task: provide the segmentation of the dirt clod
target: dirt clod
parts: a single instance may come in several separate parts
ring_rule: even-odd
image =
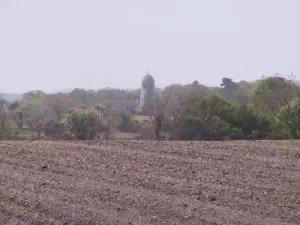
[[[208,199],[211,201],[216,201],[218,199],[214,196],[212,196]]]

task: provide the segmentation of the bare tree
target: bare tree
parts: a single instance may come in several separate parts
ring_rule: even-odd
[[[45,97],[45,103],[49,106],[50,106],[54,113],[55,113],[56,119],[58,121],[60,121],[65,113],[67,113],[67,111],[71,106],[72,105],[69,98],[67,94],[61,93],[57,93],[55,94],[50,94]]]
[[[154,135],[156,140],[159,140],[162,132],[167,133],[170,135],[172,132],[172,125],[175,118],[177,118],[178,113],[180,109],[180,104],[178,100],[173,92],[169,90],[165,91],[163,91],[161,95],[156,98],[156,100],[152,106],[148,107],[148,113],[151,115],[154,129]]]
[[[23,107],[24,117],[24,122],[28,127],[30,131],[35,132],[36,132],[39,139],[41,138],[41,134],[43,131],[45,123],[46,118],[46,114],[47,112],[43,104],[29,102]]]
[[[0,95],[0,129],[1,129],[0,131],[3,132],[4,132],[6,127],[5,124],[7,120],[7,112],[6,103],[7,103],[5,99],[3,99]]]
[[[21,107],[21,103],[18,101],[14,101],[16,102],[12,102],[8,107],[8,111],[10,115],[10,116],[14,121],[19,129],[23,129],[24,117],[24,113]]]

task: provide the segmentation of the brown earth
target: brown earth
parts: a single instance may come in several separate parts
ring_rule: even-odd
[[[246,141],[224,142],[161,142],[115,141],[98,143],[94,142],[15,141],[11,142],[0,142],[0,224],[132,224],[251,224],[300,224],[300,141]]]

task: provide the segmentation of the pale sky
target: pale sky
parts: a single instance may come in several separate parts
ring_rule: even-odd
[[[13,92],[23,92],[32,89],[38,89],[46,91],[75,87],[97,89],[106,87],[127,88],[138,88],[147,68],[154,77],[159,88],[172,83],[191,83],[194,79],[205,85],[219,85],[223,77],[230,77],[237,81],[242,80],[254,80],[266,75],[271,75],[277,72],[285,74],[293,72],[296,76],[300,76],[300,0],[295,0],[0,0],[0,91]]]

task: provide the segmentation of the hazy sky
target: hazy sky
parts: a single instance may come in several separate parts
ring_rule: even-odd
[[[130,88],[139,87],[147,68],[155,78],[157,86],[162,87],[171,83],[190,83],[195,80],[207,85],[219,85],[222,77],[230,77],[236,80],[253,80],[277,72],[286,74],[292,72],[298,77],[300,73],[300,0],[295,0],[0,0],[0,91],[21,92],[33,89],[40,89],[46,91],[77,87],[97,89],[105,87]]]

